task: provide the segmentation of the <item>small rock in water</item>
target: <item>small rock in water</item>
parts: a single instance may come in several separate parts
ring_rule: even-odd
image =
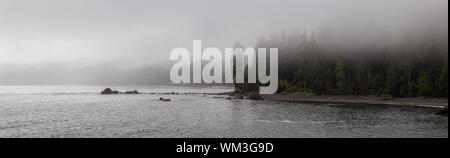
[[[171,99],[167,99],[161,98],[158,100],[165,101],[171,101]]]
[[[136,90],[132,91],[127,91],[123,94],[142,94]]]
[[[118,91],[114,91],[110,89],[112,88],[108,88],[104,89],[101,93],[102,94],[119,94],[119,92]]]
[[[233,97],[233,99],[244,99],[244,96],[240,95]]]

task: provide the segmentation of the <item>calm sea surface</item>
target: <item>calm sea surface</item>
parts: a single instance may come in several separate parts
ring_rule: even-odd
[[[143,86],[111,87],[120,91],[133,90],[138,90],[149,94],[133,95],[102,95],[98,94],[106,87],[96,86],[0,86],[0,137],[443,137],[448,138],[448,117],[434,115],[436,109],[423,107],[376,105],[315,105],[262,101],[240,100],[227,100],[223,98],[217,98],[213,95],[194,94],[166,95],[148,93],[170,92],[191,93],[211,93],[231,91],[231,88],[217,87],[206,87]],[[173,99],[169,102],[158,101],[160,97]]]

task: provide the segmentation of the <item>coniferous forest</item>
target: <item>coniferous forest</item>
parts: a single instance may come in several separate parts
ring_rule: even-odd
[[[311,31],[300,32],[296,31],[276,33],[267,38],[259,38],[255,48],[279,48],[279,84],[278,93],[293,93],[309,95],[334,94],[339,95],[368,95],[402,97],[448,97],[448,28],[436,28],[423,31],[409,32],[393,36],[387,30],[379,29],[349,35],[331,28],[321,27],[317,32]],[[237,84],[238,88],[246,90],[256,90],[257,85],[247,84]]]

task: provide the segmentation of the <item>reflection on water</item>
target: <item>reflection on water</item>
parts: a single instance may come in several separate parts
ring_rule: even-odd
[[[193,95],[156,95],[152,94],[132,95],[101,95],[97,94],[104,87],[39,87],[34,89],[25,87],[0,87],[0,137],[448,137],[448,117],[432,115],[436,109],[422,107],[370,105],[316,105],[244,100],[227,100],[223,98],[213,98],[213,96],[197,94]],[[165,87],[115,87],[121,91],[135,89],[146,92],[217,92],[230,90],[218,87],[214,88]],[[170,102],[164,102],[157,100],[161,97],[174,99]]]

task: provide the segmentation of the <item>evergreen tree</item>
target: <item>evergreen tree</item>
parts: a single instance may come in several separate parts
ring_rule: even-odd
[[[432,96],[448,97],[448,42],[444,44],[438,44],[434,41],[430,41],[425,38],[419,38],[411,36],[396,42],[388,42],[391,44],[382,47],[369,45],[368,47],[351,47],[339,45],[335,38],[330,39],[320,33],[310,33],[306,31],[302,33],[295,31],[291,33],[284,32],[279,35],[275,34],[266,40],[262,38],[258,40],[256,48],[279,48],[279,92],[286,93],[308,93],[313,92],[317,94],[365,94],[381,96],[386,95],[399,97]],[[258,88],[257,84],[240,84],[239,88],[250,90]]]
[[[440,96],[448,97],[448,61],[446,61],[442,64],[441,71],[439,77],[439,86]]]
[[[431,96],[433,92],[433,85],[432,76],[430,71],[428,71],[424,70],[420,72],[420,77],[418,79],[418,86],[417,84],[418,91],[418,95],[423,96]]]
[[[345,86],[345,80],[346,82],[344,70],[344,65],[341,59],[339,59],[336,64],[335,72],[336,76],[336,80],[337,88],[344,88]]]

